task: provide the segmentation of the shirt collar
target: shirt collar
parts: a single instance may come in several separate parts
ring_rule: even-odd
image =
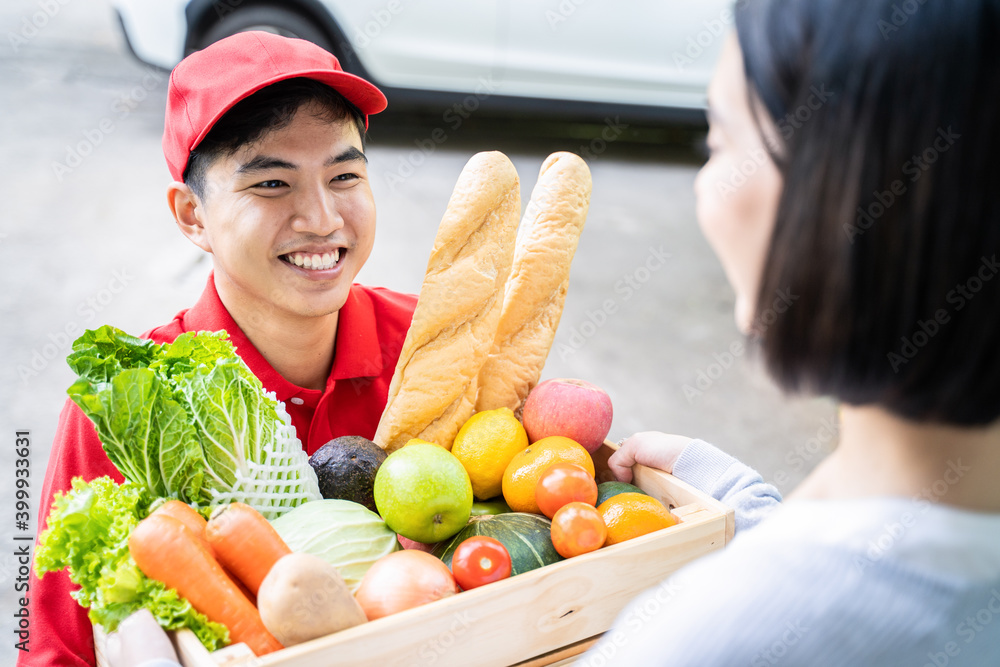
[[[373,304],[369,296],[355,284],[351,289],[344,305],[339,311],[338,326],[333,363],[327,385],[328,392],[337,380],[380,376],[383,366],[383,362]],[[269,391],[274,391],[279,400],[286,401],[297,395],[321,394],[321,392],[300,387],[288,381],[275,370],[246,336],[221,301],[211,273],[206,288],[196,304],[185,313],[183,321],[185,331],[226,331],[241,358]]]

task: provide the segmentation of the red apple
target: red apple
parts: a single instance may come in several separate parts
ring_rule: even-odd
[[[397,539],[401,547],[405,550],[416,550],[430,553],[437,544],[428,544],[409,539],[401,535],[397,535]]]
[[[530,441],[534,442],[548,436],[564,436],[576,441],[591,453],[597,450],[607,437],[612,423],[613,411],[610,398],[604,390],[581,379],[557,378],[543,381],[531,391],[523,408],[522,421]]]

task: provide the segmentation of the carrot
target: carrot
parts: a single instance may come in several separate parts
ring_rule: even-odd
[[[248,505],[237,502],[219,508],[213,513],[206,527],[206,537],[220,563],[236,576],[255,595],[272,566],[283,556],[291,553],[290,549],[271,525],[261,514]]]
[[[189,505],[178,500],[168,500],[159,506],[152,514],[164,514],[178,520],[192,530],[216,560],[217,559],[214,549],[205,536],[207,522],[201,514]],[[223,566],[223,569],[236,586],[243,592],[256,607],[256,596],[238,579]]]
[[[155,515],[162,514],[176,519],[193,531],[195,535],[199,538],[214,556],[214,552],[211,546],[205,537],[205,530],[208,523],[203,516],[189,505],[179,500],[172,499],[165,502],[150,514]]]
[[[205,536],[207,522],[202,515],[189,505],[178,500],[169,500],[159,506],[152,514],[164,514],[178,520],[194,532],[213,557],[217,559],[214,549]],[[248,599],[256,606],[256,596],[237,578],[223,566],[223,568],[227,575]]]
[[[230,580],[221,566],[188,527],[173,517],[154,513],[138,524],[129,537],[129,551],[140,570],[147,576],[162,582],[190,602],[195,609],[209,618],[226,626],[233,642],[245,642],[258,657],[284,648],[265,627],[256,608]]]

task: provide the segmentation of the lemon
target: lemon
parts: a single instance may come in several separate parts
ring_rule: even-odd
[[[412,438],[403,446],[407,446],[417,444],[428,444],[432,445],[441,446],[436,443],[424,440],[417,438]]]
[[[501,495],[503,474],[511,460],[530,445],[525,430],[509,408],[505,407],[476,413],[460,429],[454,441],[451,452],[462,463],[469,475],[475,497],[483,501]]]

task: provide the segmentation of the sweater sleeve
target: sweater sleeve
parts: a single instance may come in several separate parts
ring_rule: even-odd
[[[18,667],[59,665],[66,667],[83,667],[96,664],[93,640],[93,630],[86,611],[70,595],[78,587],[71,583],[66,571],[50,572],[41,578],[37,577],[32,566],[29,582],[29,616],[31,620],[31,636],[26,651],[19,651]],[[106,456],[92,423],[71,400],[67,400],[59,419],[42,488],[38,525],[40,535],[47,524],[47,518],[55,492],[70,490],[72,478],[79,476],[89,480],[106,475],[121,483],[125,480]]]
[[[692,485],[735,510],[735,528],[737,533],[754,527],[780,505],[781,495],[777,488],[765,482],[759,473],[715,447],[701,440],[693,440],[683,451],[673,467],[673,475]]]

